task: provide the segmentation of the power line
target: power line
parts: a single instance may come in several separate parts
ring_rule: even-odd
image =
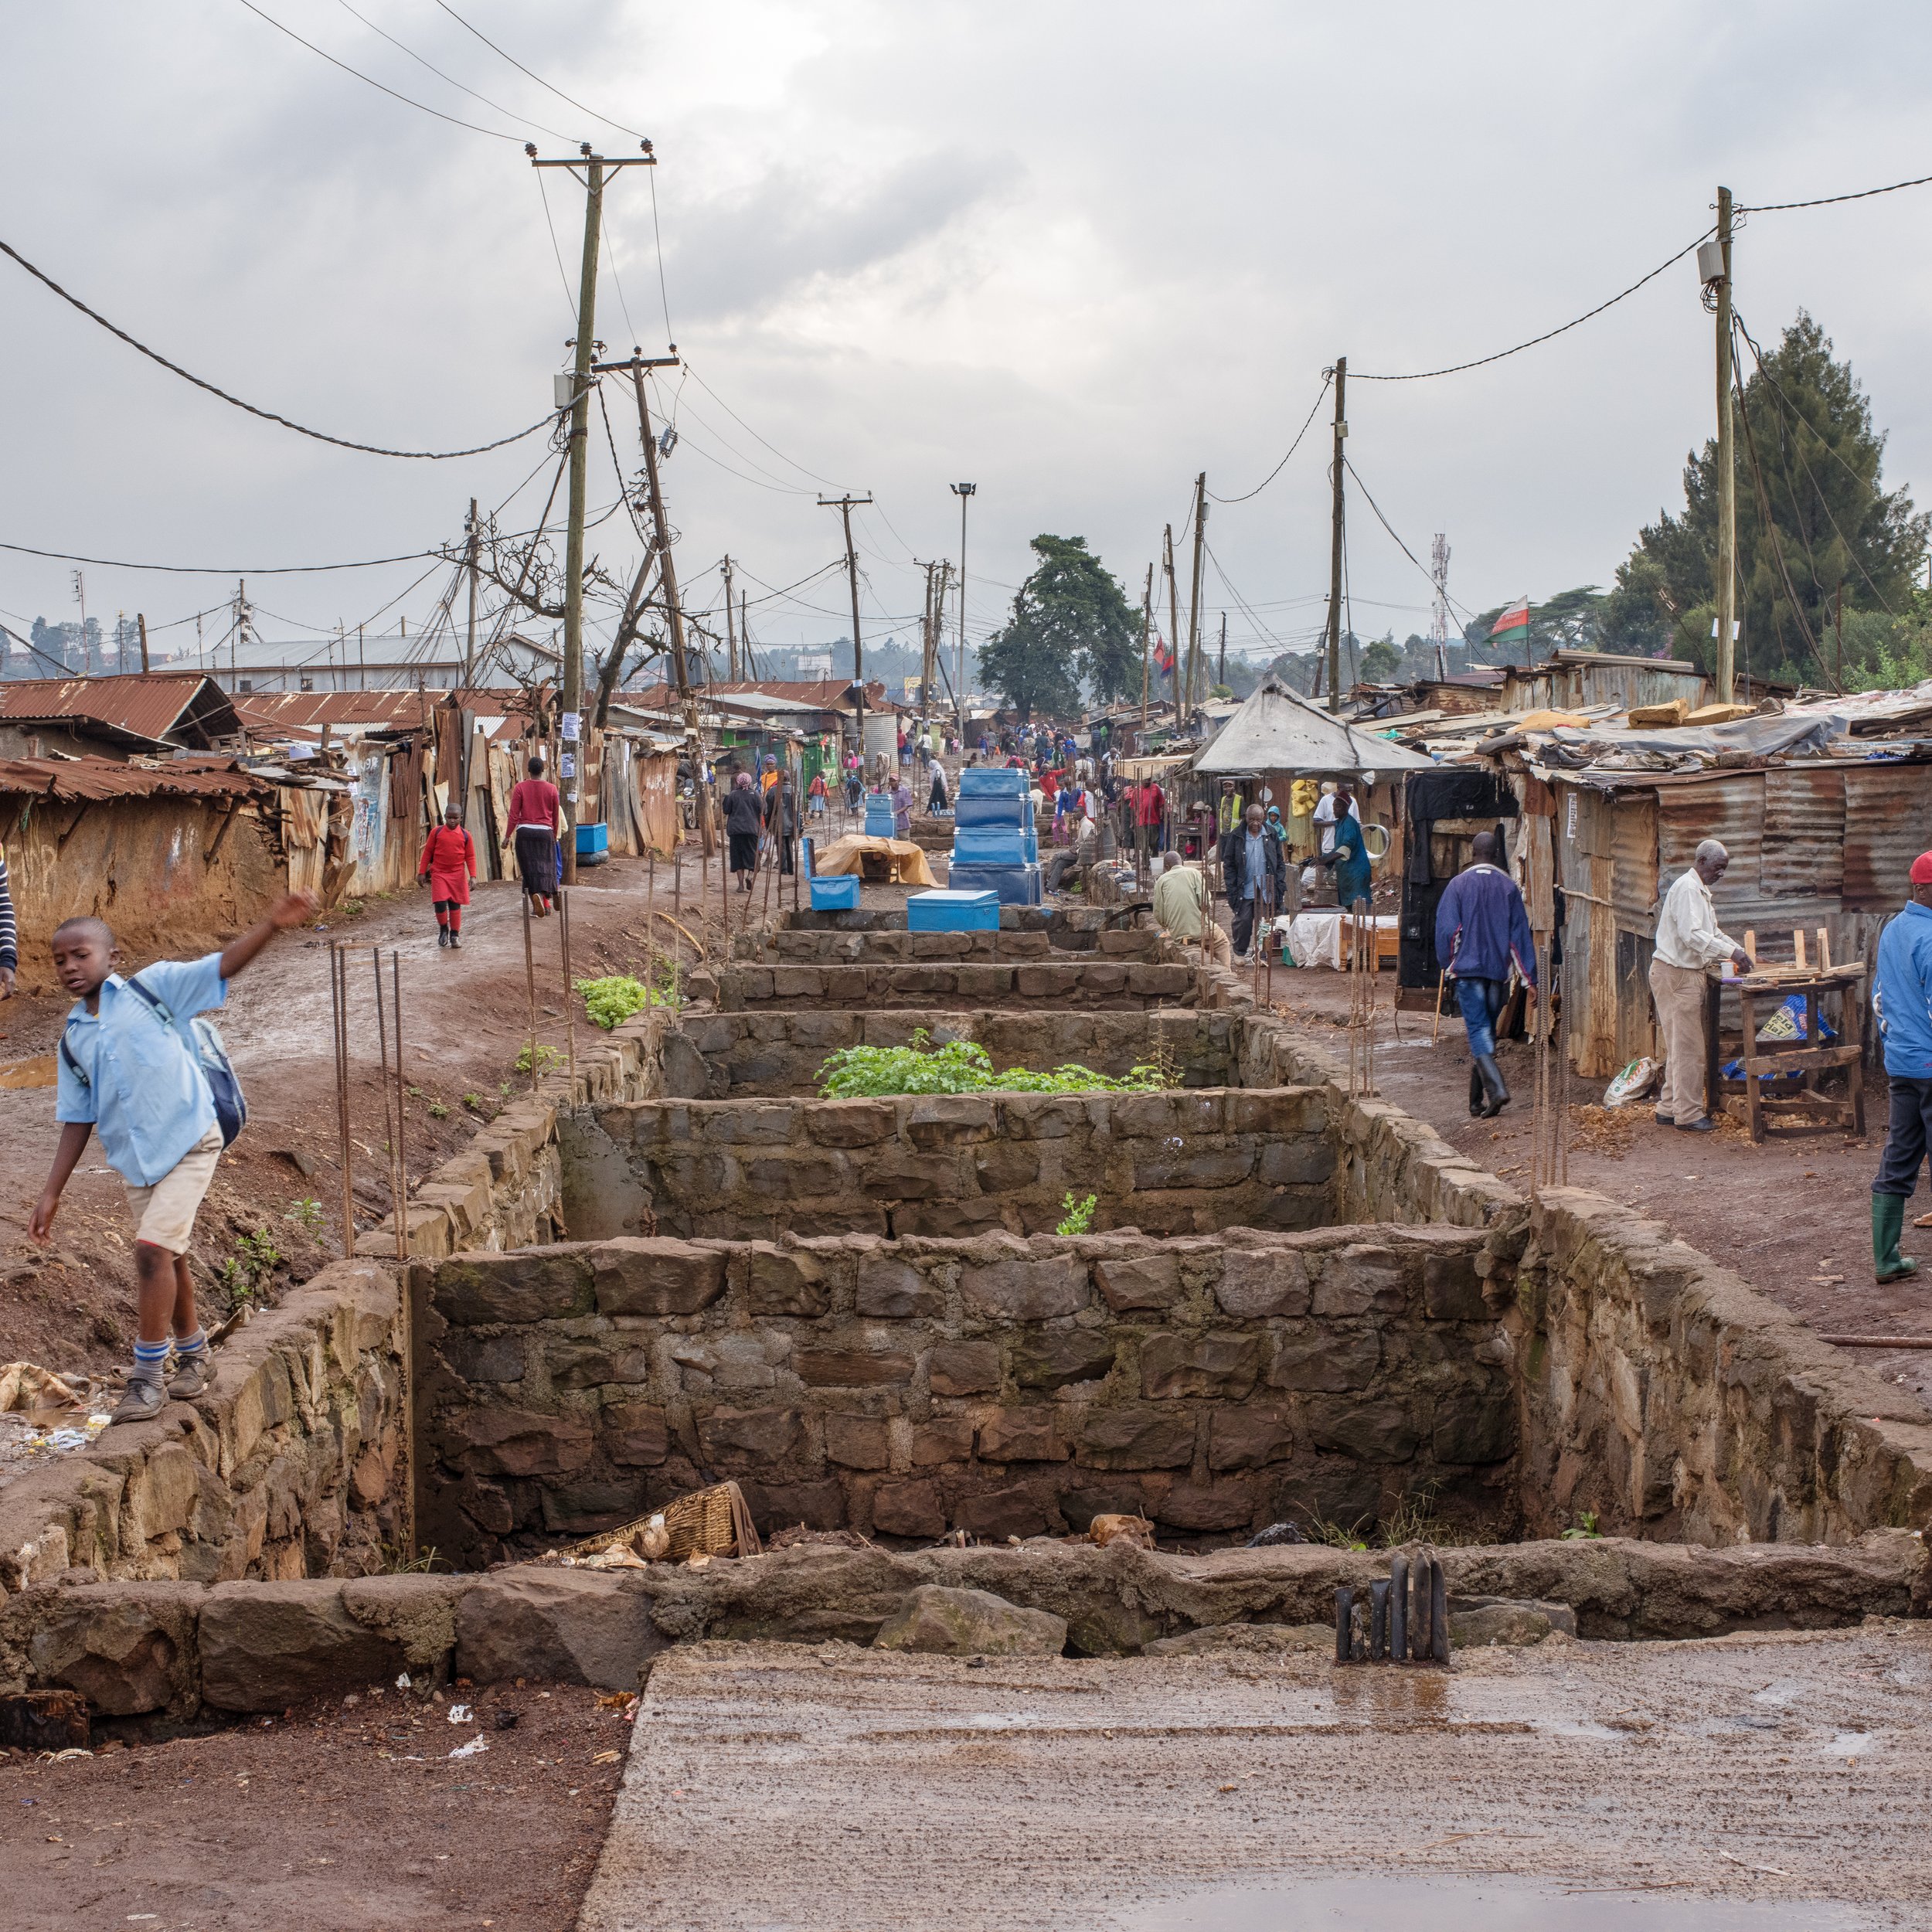
[[[471,35],[528,77],[567,104],[607,126],[641,139],[646,138],[637,130],[610,119],[566,94],[527,67],[480,32],[444,0],[436,0],[437,5]]]
[[[684,372],[699,384],[740,427],[785,463],[817,482],[834,488],[840,487],[832,480],[811,471],[779,449],[753,427],[706,381],[686,359],[682,362]]]
[[[500,140],[518,142],[522,137],[480,126],[439,111],[403,94],[354,68],[307,39],[253,4],[253,0],[240,0],[240,3],[249,11],[337,68],[398,101],[451,124]]]
[[[0,550],[100,567],[181,574],[208,574],[220,576],[260,576],[312,573],[359,570],[417,560],[438,553],[422,550],[353,562],[288,566],[186,566],[173,564],[131,561],[70,553],[0,541]]]
[[[662,244],[662,238],[655,189],[655,168],[648,171],[654,235],[665,330],[665,339],[672,352],[675,352],[675,342],[668,312],[668,288],[665,280]]]
[[[1617,294],[1558,327],[1500,352],[1458,364],[1430,370],[1398,374],[1373,374],[1349,369],[1350,379],[1395,383],[1427,379],[1483,367],[1551,340],[1582,325],[1622,301],[1692,253],[1716,230],[1714,226],[1707,229],[1684,247]]]
[[[349,0],[338,0],[338,3],[365,26],[447,83],[514,121],[522,122],[526,117],[483,95],[440,70],[360,12]],[[569,141],[575,137],[532,121],[527,124],[557,139]]]
[[[313,440],[360,452],[412,460],[450,460],[478,454],[508,446],[549,425],[555,411],[516,433],[478,446],[449,451],[406,451],[360,443],[313,430],[278,413],[250,403],[191,372],[131,335],[66,289],[2,239],[0,250],[63,301],[136,351],[195,386],[247,413],[286,427]]]
[[[1311,425],[1333,379],[1332,369],[1324,372],[1322,386],[1301,427],[1284,455],[1256,488],[1240,496],[1222,497],[1209,492],[1211,500],[1226,505],[1247,501],[1260,493],[1277,475],[1294,453]]]
[[[1932,183],[1932,175],[1849,193],[1777,204],[1740,205],[1733,211],[1736,214],[1787,211],[1832,205],[1862,199]]]
[[[1414,566],[1434,584],[1434,578],[1391,526],[1356,471],[1352,461],[1344,457],[1344,464],[1380,524]],[[1466,624],[1475,622],[1475,614],[1443,590],[1444,602],[1461,611]],[[1396,605],[1385,607],[1418,608]]]

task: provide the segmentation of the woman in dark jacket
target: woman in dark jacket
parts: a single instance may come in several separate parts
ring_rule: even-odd
[[[725,813],[725,826],[729,841],[730,870],[741,877],[740,890],[749,893],[753,888],[753,875],[757,869],[762,820],[760,799],[749,772],[740,771],[736,777]]]
[[[766,826],[778,845],[781,875],[791,875],[794,870],[794,842],[799,828],[797,803],[789,774],[781,776],[777,785],[765,794],[763,809]]]

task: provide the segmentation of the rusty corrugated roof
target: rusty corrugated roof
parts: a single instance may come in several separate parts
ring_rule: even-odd
[[[0,793],[68,801],[97,801],[120,797],[187,796],[227,798],[266,794],[274,788],[267,782],[232,765],[213,770],[210,760],[183,761],[182,767],[148,767],[109,759],[89,757],[71,760],[27,759],[0,760]]]
[[[228,699],[213,682],[199,674],[162,673],[85,679],[9,680],[0,682],[0,722],[16,725],[62,723],[98,727],[113,735],[164,745],[190,711],[226,712]]]
[[[352,725],[398,730],[420,727],[454,695],[462,708],[489,716],[504,716],[519,706],[527,709],[529,699],[519,688],[512,687],[457,691],[391,688],[362,690],[241,693],[233,700],[236,713],[251,734],[319,730],[325,724],[339,730]]]

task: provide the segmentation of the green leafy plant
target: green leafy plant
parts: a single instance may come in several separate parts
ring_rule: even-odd
[[[250,1298],[266,1286],[284,1257],[266,1229],[243,1234],[238,1240],[234,1253],[224,1260],[217,1271],[217,1277],[233,1301]]]
[[[427,1110],[430,1117],[439,1121],[447,1117],[451,1111],[447,1104],[439,1099],[434,1099],[430,1103]]]
[[[473,1112],[480,1113],[483,1111],[484,1103],[480,1095],[474,1092],[466,1092],[463,1097],[463,1104],[465,1108]]]
[[[515,1070],[521,1073],[546,1071],[557,1064],[562,1057],[558,1049],[547,1043],[538,1043],[533,1048],[527,1043],[514,1063]],[[506,1085],[504,1090],[507,1096],[509,1090]]]
[[[1594,1511],[1578,1512],[1575,1523],[1560,1532],[1560,1539],[1566,1540],[1594,1539],[1600,1536],[1598,1513]]]
[[[498,1094],[501,1097],[506,1099],[511,1096],[512,1090],[511,1083],[506,1081],[498,1083]]]
[[[1083,1199],[1077,1200],[1073,1192],[1070,1190],[1065,1194],[1063,1202],[1063,1217],[1056,1227],[1056,1233],[1063,1237],[1083,1235],[1090,1231],[1098,1197],[1090,1193]]]
[[[1151,1066],[1136,1066],[1124,1079],[1114,1079],[1076,1064],[1064,1065],[1046,1073],[1016,1067],[995,1073],[986,1049],[974,1042],[952,1041],[934,1046],[927,1029],[919,1029],[907,1045],[893,1047],[858,1046],[838,1050],[828,1057],[819,1070],[820,1094],[828,1098],[872,1097],[903,1094],[957,1094],[989,1091],[1053,1093],[1156,1090],[1169,1083]]]
[[[323,1216],[321,1206],[318,1200],[312,1198],[304,1198],[293,1202],[285,1213],[284,1219],[308,1232],[315,1232],[321,1226]]]

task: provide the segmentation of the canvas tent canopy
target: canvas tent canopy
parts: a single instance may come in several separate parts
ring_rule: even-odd
[[[1261,683],[1193,764],[1196,773],[1217,777],[1291,771],[1319,774],[1372,771],[1378,776],[1433,767],[1434,760],[1391,740],[1361,729],[1308,702],[1275,678]]]

